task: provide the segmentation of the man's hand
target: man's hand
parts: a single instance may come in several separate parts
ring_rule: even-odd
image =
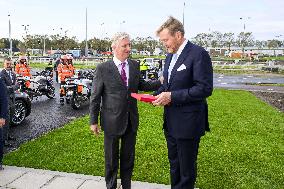
[[[5,119],[1,118],[0,119],[0,128],[4,126],[5,124]]]
[[[164,81],[164,77],[162,76],[160,77],[159,78],[159,79],[161,83],[162,85]]]
[[[100,128],[98,124],[94,124],[90,126],[91,131],[96,135],[96,136],[100,134]]]
[[[155,97],[157,97],[157,99],[151,103],[153,103],[153,105],[159,106],[163,106],[168,105],[171,101],[171,92],[163,92]]]

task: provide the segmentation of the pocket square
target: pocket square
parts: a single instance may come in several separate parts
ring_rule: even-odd
[[[177,70],[177,71],[181,71],[185,69],[186,69],[186,67],[183,63]]]

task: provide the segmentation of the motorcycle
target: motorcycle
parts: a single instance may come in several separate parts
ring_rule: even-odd
[[[35,97],[46,95],[47,97],[51,99],[55,97],[55,89],[53,86],[53,84],[52,77],[49,76],[47,71],[45,70],[41,72],[36,72],[37,74],[34,79],[30,79],[32,78],[26,76],[24,77],[19,77],[18,76],[17,81],[19,84],[19,91],[22,92],[26,92],[30,97],[32,99]]]
[[[148,80],[157,80],[159,76],[159,69],[155,67],[152,68],[147,71],[147,76]]]
[[[71,107],[74,109],[79,109],[84,101],[89,101],[91,94],[91,89],[92,83],[93,73],[89,71],[86,72],[80,73],[80,76],[78,77],[67,78],[65,81],[65,83],[62,87],[61,90],[65,90],[62,92],[65,94],[66,102],[67,104],[71,104]],[[59,101],[62,105],[64,104],[64,100]]]
[[[19,125],[24,121],[26,117],[30,115],[31,111],[31,100],[28,94],[24,92],[20,92],[15,88],[10,86],[6,87],[8,88],[10,101],[9,102],[10,121],[11,125]]]

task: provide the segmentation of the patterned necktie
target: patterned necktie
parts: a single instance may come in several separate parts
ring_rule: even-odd
[[[121,64],[122,68],[121,69],[121,76],[122,80],[126,87],[127,85],[127,78],[125,68],[126,63],[124,62],[122,63]]]

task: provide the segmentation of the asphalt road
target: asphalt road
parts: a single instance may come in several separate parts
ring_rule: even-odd
[[[85,102],[80,108],[79,110],[73,110],[70,104],[60,105],[59,100],[59,84],[55,83],[56,95],[54,99],[50,99],[45,96],[38,97],[33,99],[31,113],[22,124],[17,126],[11,126],[10,131],[11,136],[15,137],[17,140],[9,140],[9,143],[13,146],[7,147],[3,151],[7,152],[11,151],[19,147],[19,145],[25,142],[38,137],[54,129],[61,127],[67,123],[71,120],[79,117],[88,114],[89,110],[89,102]]]

